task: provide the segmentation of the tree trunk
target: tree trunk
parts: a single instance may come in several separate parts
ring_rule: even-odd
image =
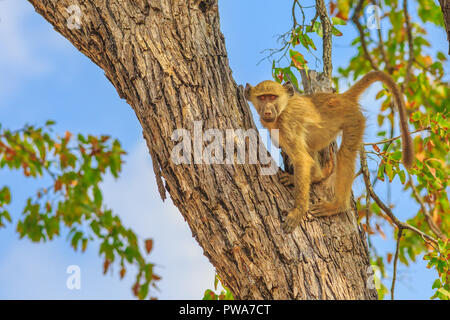
[[[439,0],[440,5],[443,13],[444,23],[445,23],[445,27],[447,34],[447,40],[449,43],[449,49],[448,53],[450,56],[450,1],[448,0]]]
[[[183,128],[193,132],[194,121],[203,121],[203,129],[249,129],[255,126],[242,92],[232,78],[223,36],[220,31],[218,11],[216,0],[192,1],[158,0],[77,0],[29,0],[38,12],[82,52],[103,69],[121,97],[127,100],[139,119],[153,162],[160,193],[163,200],[167,189],[172,200],[186,220],[194,236],[226,285],[230,288],[237,299],[376,299],[365,236],[351,211],[329,218],[314,218],[310,216],[289,236],[281,228],[282,217],[293,205],[292,191],[279,184],[278,175],[261,175],[259,165],[251,164],[234,165],[176,164],[171,160],[171,151],[178,142],[171,139],[174,130]],[[81,10],[81,29],[69,28],[67,22],[74,23],[74,11],[65,9],[76,3]],[[313,194],[325,195],[324,187],[314,187]]]

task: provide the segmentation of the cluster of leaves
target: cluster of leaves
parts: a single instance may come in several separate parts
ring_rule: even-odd
[[[450,123],[446,117],[441,112],[431,113],[414,112],[411,117],[413,122],[416,127],[426,127],[430,128],[428,135],[424,137],[418,136],[415,139],[417,166],[410,171],[417,177],[418,185],[419,190],[425,189],[428,196],[424,199],[434,211],[441,212],[450,212],[450,207],[446,191],[449,185],[449,181],[450,169],[448,165],[449,161],[450,147]],[[436,221],[446,230],[450,230],[450,220]]]
[[[69,131],[62,137],[53,137],[53,121],[48,121],[44,127],[26,126],[22,129],[15,131],[0,128],[0,168],[22,171],[25,177],[38,178],[50,182],[47,187],[39,189],[34,196],[28,198],[21,217],[17,223],[17,231],[21,238],[27,237],[34,242],[44,242],[60,236],[62,227],[70,228],[67,238],[74,250],[80,249],[83,253],[91,241],[100,241],[99,253],[104,259],[103,270],[106,274],[114,262],[118,261],[120,278],[124,277],[128,266],[135,265],[139,268],[133,290],[136,296],[143,299],[149,295],[149,286],[154,286],[159,277],[153,273],[153,264],[147,262],[139,246],[136,234],[130,229],[125,228],[119,218],[103,205],[103,197],[99,185],[106,174],[110,173],[117,178],[122,166],[124,153],[118,140],[111,141],[109,136],[78,135],[75,140]],[[13,221],[7,208],[11,201],[11,193],[9,188],[5,186],[0,191],[0,228]],[[144,243],[146,254],[150,253],[153,245],[152,240],[148,239]]]
[[[305,24],[305,18],[304,10],[300,3],[296,1],[294,4],[293,11],[295,15],[296,4],[301,9],[302,15],[302,24],[297,24],[297,20],[294,16],[294,24],[292,30],[286,34],[287,36],[286,42],[281,50],[274,50],[277,52],[282,52],[285,56],[289,51],[289,57],[290,65],[283,67],[277,65],[277,61],[273,59],[272,68],[272,73],[274,80],[280,83],[284,81],[291,81],[298,90],[301,92],[296,74],[302,70],[308,71],[308,62],[300,51],[306,51],[314,56],[314,53],[317,49],[313,39],[314,34],[320,38],[323,38],[323,30],[322,23],[317,20],[317,15],[311,20],[309,24]],[[346,25],[346,21],[337,16],[331,18],[332,30],[332,35],[339,37],[344,34],[335,26]]]
[[[377,116],[378,128],[377,135],[382,141],[367,145],[366,150],[372,160],[371,165],[375,174],[374,186],[378,180],[389,184],[398,177],[406,192],[420,205],[420,209],[407,223],[443,241],[447,238],[450,230],[450,208],[448,196],[450,142],[449,121],[450,87],[444,80],[444,64],[448,58],[443,52],[432,49],[427,37],[426,23],[443,28],[443,17],[439,5],[433,0],[408,1],[406,8],[403,1],[395,0],[380,0],[375,2],[347,0],[329,2],[334,36],[343,35],[336,27],[350,21],[350,15],[358,13],[355,9],[361,4],[359,16],[355,15],[363,31],[351,43],[356,50],[346,67],[339,68],[339,77],[333,77],[337,89],[342,78],[351,78],[352,83],[358,78],[374,69],[382,70],[391,75],[400,86],[406,98],[406,104],[411,126],[415,128],[414,141],[416,153],[416,164],[408,173],[401,164],[402,153],[400,139],[393,136],[396,126],[395,113],[390,94],[383,87],[375,97],[381,100],[381,107]],[[298,6],[303,16],[301,25],[297,23],[298,19],[294,10],[294,25],[287,37],[281,38],[285,40],[283,48],[277,51],[290,58],[288,67],[280,66],[274,61],[272,67],[274,79],[279,82],[290,80],[298,87],[298,82],[294,74],[308,69],[307,62],[300,50],[311,54],[316,48],[312,33],[322,36],[322,27],[315,14],[310,24],[305,25],[305,8],[301,8],[299,2],[294,1],[293,9]],[[361,220],[365,217],[363,226],[369,235],[379,235],[386,239],[385,225],[390,226],[394,234],[396,226],[382,211],[376,203],[370,203],[369,198],[365,193],[357,196],[357,206]],[[405,230],[402,236],[399,251],[399,261],[406,265],[416,260],[417,256],[431,251],[448,266],[449,256],[425,242],[419,235]],[[393,253],[389,253],[384,257],[378,254],[371,245],[372,260],[380,270],[385,270],[385,263],[392,263]],[[378,5],[381,30],[367,28],[369,20],[375,18],[375,12],[371,11],[364,17],[365,10],[374,3]],[[443,285],[438,287],[436,281],[432,288],[442,289],[432,297],[447,299],[445,283],[441,278],[439,283]],[[382,299],[387,292],[386,288],[380,287],[379,295]],[[430,220],[440,231],[437,235],[430,226]],[[440,276],[444,271],[438,269],[438,263],[428,265],[437,269]],[[386,277],[386,271],[381,276]]]
[[[447,239],[446,241],[440,240],[438,242],[438,247],[424,256],[424,260],[428,261],[427,269],[433,267],[438,271],[439,278],[434,281],[432,288],[436,290],[435,294],[431,297],[433,299],[438,298],[442,300],[450,300],[450,266],[449,262],[450,258],[450,241]]]
[[[450,123],[442,113],[429,114],[420,112],[413,112],[410,118],[410,122],[417,128],[417,132],[424,132],[424,135],[417,135],[414,139],[416,158],[416,165],[408,172],[417,178],[419,191],[426,189],[428,196],[424,200],[434,208],[440,212],[448,212],[450,208],[446,192],[448,185],[449,170],[446,159],[450,151]],[[386,176],[391,183],[397,175],[404,186],[406,182],[406,176],[405,172],[400,165],[402,156],[400,139],[386,139],[391,141],[385,143],[382,150],[375,144],[371,145],[373,150],[367,152],[377,156],[380,160],[377,173],[377,178],[383,182]],[[387,132],[383,131],[377,134],[384,136]],[[449,225],[444,224],[444,229],[449,230]],[[439,223],[448,223],[448,221],[439,221]]]
[[[206,290],[204,294],[203,300],[234,300],[234,298],[232,292],[225,286],[223,284],[218,274],[215,275],[214,284],[214,291],[209,289]],[[221,290],[220,293],[216,293],[218,289],[218,286],[219,282],[223,289],[225,290]]]

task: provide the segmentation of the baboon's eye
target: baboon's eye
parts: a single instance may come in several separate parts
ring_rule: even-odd
[[[274,100],[278,97],[275,95],[270,95],[269,98],[270,100]]]
[[[260,100],[264,101],[266,99],[266,95],[262,95],[258,97]]]

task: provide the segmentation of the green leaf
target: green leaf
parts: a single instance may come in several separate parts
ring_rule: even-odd
[[[386,164],[382,164],[382,166],[381,164],[378,170],[377,176],[379,180],[384,181],[385,165]]]
[[[432,287],[432,289],[440,288],[442,285],[440,279],[436,279],[433,284]]]
[[[138,298],[142,300],[145,299],[145,298],[148,294],[149,290],[149,283],[146,283],[142,285],[139,290],[138,297]]]
[[[299,34],[297,37],[298,41],[302,44],[302,46],[308,50],[310,50],[310,48],[317,50],[317,49],[312,39],[306,34]]]
[[[346,21],[340,18],[336,17],[332,17],[332,21],[333,25],[346,25],[347,23]]]
[[[322,38],[323,37],[323,33],[322,24],[320,22],[316,21],[315,22],[313,27],[313,31],[315,31],[319,36],[320,37]]]
[[[446,297],[446,299],[450,299],[450,292],[446,290],[443,288],[439,288],[437,291]]]
[[[385,166],[385,172],[389,179],[389,182],[392,182],[394,175],[393,168],[391,164],[387,163]]]
[[[406,176],[404,171],[402,170],[398,172],[398,175],[400,179],[402,184],[405,184],[406,180]]]
[[[442,61],[446,61],[447,59],[446,55],[442,52],[440,50],[437,54],[436,58],[437,56],[437,60],[438,59]]]
[[[73,248],[76,249],[77,249],[79,240],[80,240],[83,234],[82,232],[78,231],[77,231],[73,237],[71,243]]]
[[[304,69],[304,67],[307,62],[303,56],[303,55],[298,52],[291,49],[290,52],[290,56],[292,61],[294,65],[297,69]]]
[[[98,186],[96,185],[94,185],[93,190],[94,199],[94,203],[97,208],[100,208],[102,203],[102,198],[103,200],[102,194]]]
[[[215,276],[214,283],[214,290],[217,290],[217,287],[219,280],[217,273]]]
[[[390,158],[394,160],[399,161],[402,157],[402,152],[400,151],[396,151],[392,154],[391,154]]]
[[[204,294],[203,300],[214,300],[215,295],[213,291],[208,289],[207,289]]]
[[[379,91],[376,96],[375,99],[377,99],[377,100],[384,96],[385,96],[386,92],[386,91],[387,90],[383,89]]]
[[[341,15],[345,18],[347,18],[349,14],[350,8],[350,2],[348,1],[337,1],[337,3],[338,9]]]
[[[283,72],[288,75],[289,75],[290,80],[297,90],[299,90],[299,85],[297,77],[294,74],[289,67],[284,69],[283,68]]]
[[[343,34],[343,33],[333,26],[332,27],[332,34],[336,36],[342,36]]]

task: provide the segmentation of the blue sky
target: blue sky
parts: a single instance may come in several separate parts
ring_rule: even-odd
[[[149,259],[156,264],[156,272],[163,277],[159,285],[160,290],[152,293],[160,299],[200,299],[205,289],[213,286],[214,269],[192,237],[191,232],[169,198],[164,204],[158,194],[149,155],[142,137],[142,131],[133,111],[118,95],[99,67],[81,54],[34,11],[31,5],[23,0],[2,0],[0,4],[0,123],[5,127],[16,129],[27,123],[40,125],[49,119],[56,120],[56,131],[62,134],[67,130],[75,133],[108,134],[119,139],[128,153],[123,172],[118,180],[108,176],[102,184],[106,205],[122,218],[124,224],[134,229],[142,239],[150,237],[154,239],[154,249]],[[134,274],[130,271],[124,280],[120,280],[115,269],[113,274],[102,275],[102,264],[96,245],[91,245],[85,253],[74,252],[64,237],[45,244],[34,244],[27,240],[20,240],[11,225],[0,231],[0,299],[130,299]],[[271,78],[271,62],[256,63],[265,56],[261,53],[264,49],[277,47],[276,36],[287,31],[291,24],[290,15],[291,1],[221,0],[219,4],[222,30],[225,36],[233,76],[238,84],[252,83]],[[432,294],[431,285],[435,274],[420,260],[408,268],[400,266],[396,294],[399,299],[428,299]],[[25,179],[20,173],[2,170],[0,174],[1,185],[10,185],[13,196],[12,211],[14,223],[19,218],[25,199],[43,185],[45,181]],[[341,28],[345,37],[335,38],[333,59],[334,67],[343,66],[355,51],[349,44],[356,35],[352,25]],[[401,192],[401,186],[397,180],[393,182],[391,202],[396,206],[395,212],[403,221],[417,212],[417,205]],[[369,111],[377,108],[374,98],[376,86],[360,101],[369,118],[365,141],[374,141],[375,115]],[[81,290],[66,289],[66,267],[74,264],[81,267]],[[431,28],[433,48],[446,52],[445,33]],[[395,244],[390,235],[389,239],[373,238],[379,252],[393,252]],[[380,183],[377,192],[386,197],[386,186]],[[354,186],[356,193],[363,187],[363,181],[356,180]],[[307,61],[315,60],[307,55]]]

